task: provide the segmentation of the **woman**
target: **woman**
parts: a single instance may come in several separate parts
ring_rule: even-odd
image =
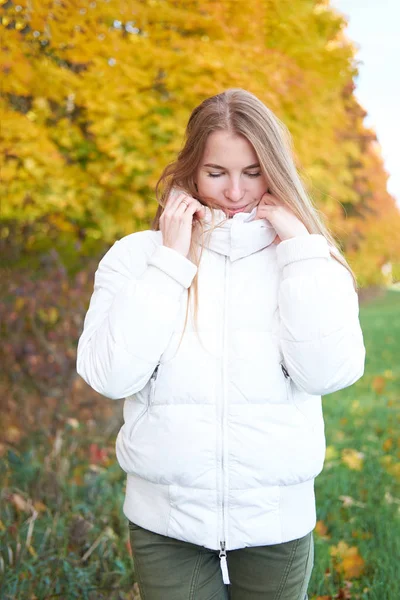
[[[111,399],[124,398],[124,423],[116,439],[116,457],[128,477],[123,511],[128,520],[135,570],[143,600],[202,600],[230,598],[237,600],[304,600],[313,566],[313,529],[316,522],[314,479],[323,469],[325,442],[321,397],[351,385],[363,375],[365,354],[355,278],[304,189],[294,163],[289,132],[283,124],[256,96],[242,89],[233,88],[207,99],[195,108],[188,122],[186,141],[175,162],[167,166],[155,188],[159,206],[152,229],[131,234],[116,242],[101,260],[95,276],[95,286],[78,346],[77,371],[94,390]],[[160,198],[160,182],[166,183]]]

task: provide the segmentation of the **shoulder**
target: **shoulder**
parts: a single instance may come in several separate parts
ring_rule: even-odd
[[[145,267],[147,262],[158,246],[162,244],[162,235],[161,231],[149,230],[144,230],[129,234],[115,241],[113,245],[108,250],[100,261],[99,266],[112,268],[118,270],[128,269],[131,273],[139,269],[140,270]]]
[[[121,249],[136,250],[140,250],[146,252],[153,252],[157,246],[162,244],[162,232],[150,229],[131,233],[125,236],[115,243],[118,243]]]

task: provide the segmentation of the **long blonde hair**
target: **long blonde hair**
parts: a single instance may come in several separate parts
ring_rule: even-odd
[[[196,173],[203,157],[208,136],[214,131],[222,130],[245,137],[252,145],[257,155],[261,169],[268,182],[270,193],[289,207],[304,225],[310,233],[322,234],[328,241],[331,256],[345,267],[351,274],[355,291],[358,291],[356,277],[340,250],[336,241],[323,221],[323,217],[313,203],[307,192],[295,165],[294,151],[291,135],[288,129],[268,107],[252,93],[241,88],[230,88],[225,91],[206,99],[194,108],[188,121],[185,134],[185,142],[175,161],[165,167],[155,187],[156,198],[159,205],[151,226],[152,230],[160,230],[159,221],[172,188],[178,188],[210,208],[213,226],[215,205],[207,198],[201,198],[195,186]],[[189,289],[184,332],[186,327],[191,294],[193,293],[195,322],[197,328],[198,296],[198,280],[196,274]],[[198,245],[193,234],[188,257],[199,267],[202,252],[198,255]],[[201,221],[196,219],[198,228],[204,233]],[[160,192],[162,183],[164,189]]]

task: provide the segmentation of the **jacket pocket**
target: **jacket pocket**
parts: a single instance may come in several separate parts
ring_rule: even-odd
[[[157,379],[160,366],[161,363],[159,362],[156,367],[150,379],[150,389],[148,399],[147,408],[151,407],[150,406],[153,402],[155,394],[156,385],[156,381]]]
[[[310,425],[309,419],[307,415],[301,410],[295,400],[292,387],[292,380],[284,364],[284,362],[280,362],[281,369],[284,375],[285,379],[287,399],[289,403],[293,405],[303,418],[307,425]]]
[[[148,411],[153,401],[155,392],[156,382],[159,366],[160,368],[160,363],[158,363],[150,379],[150,386],[149,391],[146,402],[143,406],[143,408],[132,423],[129,430],[129,437],[131,437],[138,428],[141,422]]]

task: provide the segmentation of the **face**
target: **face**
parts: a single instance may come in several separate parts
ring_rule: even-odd
[[[205,199],[210,198],[224,211],[227,216],[231,217],[238,212],[250,212],[259,203],[262,196],[268,189],[268,183],[260,168],[254,148],[245,137],[224,131],[215,131],[208,136],[204,155],[196,174],[196,180],[199,196]]]

